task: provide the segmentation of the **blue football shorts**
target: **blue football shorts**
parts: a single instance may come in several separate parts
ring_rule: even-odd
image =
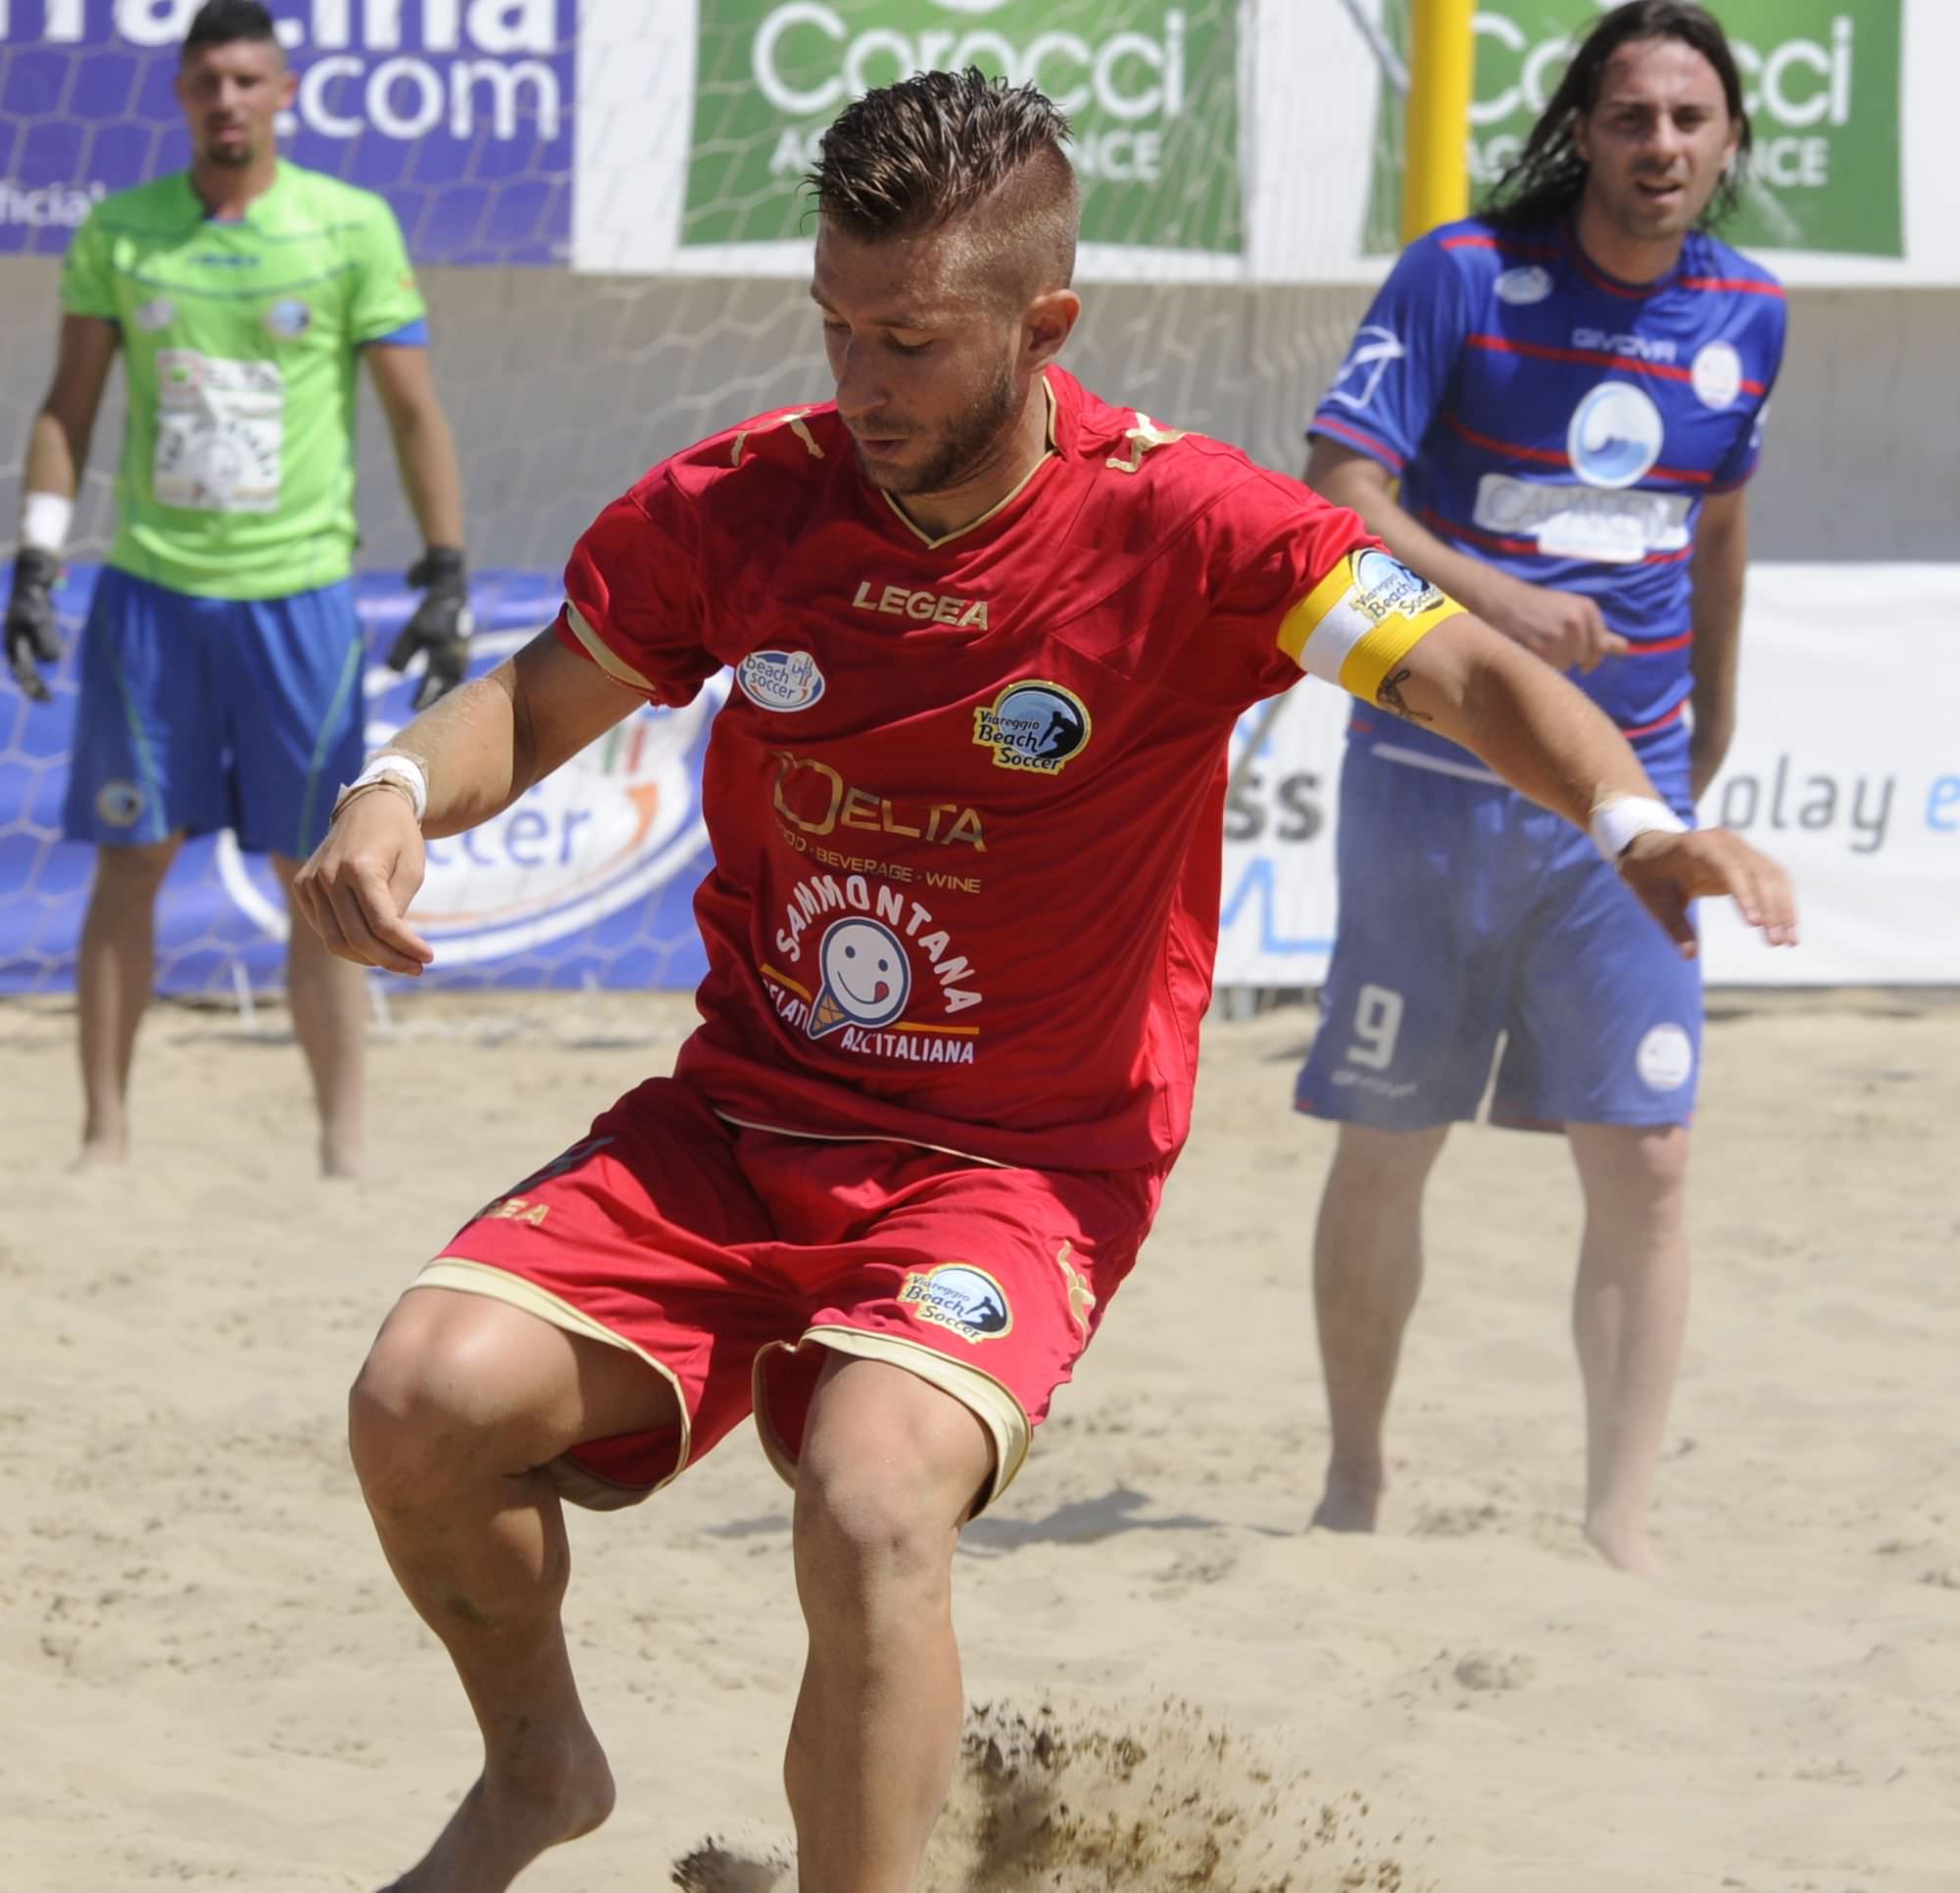
[[[63,829],[70,840],[122,847],[232,827],[245,850],[305,858],[324,836],[337,787],[357,775],[365,755],[364,647],[349,582],[268,600],[233,602],[180,594],[109,566],[101,570],[81,639],[79,698]]]
[[[1383,757],[1393,741],[1350,737],[1343,768],[1337,838],[1338,927],[1318,1031],[1296,1087],[1296,1108],[1308,1114],[1398,1132],[1474,1119],[1488,1087],[1493,1123],[1551,1130],[1572,1122],[1646,1126],[1689,1122],[1699,1073],[1703,1011],[1699,960],[1688,961],[1581,832],[1473,767]],[[1650,777],[1677,811],[1690,820],[1686,732],[1678,728],[1642,752]]]

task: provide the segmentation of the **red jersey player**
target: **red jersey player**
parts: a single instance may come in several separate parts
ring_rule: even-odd
[[[1631,750],[1580,693],[1393,560],[1348,514],[1222,446],[1095,400],[1054,364],[1074,323],[1075,186],[1052,104],[970,73],[915,76],[850,106],[824,139],[814,279],[837,399],[751,420],[662,464],[603,512],[572,555],[560,622],[503,668],[426,712],[345,794],[300,890],[326,942],[350,958],[414,974],[432,954],[403,916],[422,875],[422,842],[486,820],[640,703],[683,704],[723,664],[738,686],[714,724],[703,795],[716,863],[697,902],[710,968],[676,1074],[629,1092],[572,1147],[467,1223],[386,1320],[351,1401],[353,1456],[393,1570],[455,1662],[486,1741],[483,1774],[403,1890],[502,1889],[537,1852],[605,1819],[612,1781],[575,1692],[558,1616],[568,1566],[561,1500],[626,1505],[663,1484],[754,1409],[766,1450],[795,1486],[795,1563],[810,1645],[785,1764],[804,1893],[905,1893],[949,1782],[962,1709],[949,1588],[958,1528],[1005,1484],[1135,1257],[1186,1128],[1216,931],[1225,749],[1238,713],[1308,670],[1465,743],[1513,784],[1599,834],[1646,903],[1685,942],[1688,898],[1728,890],[1777,939],[1792,926],[1782,873],[1728,833],[1673,834]]]

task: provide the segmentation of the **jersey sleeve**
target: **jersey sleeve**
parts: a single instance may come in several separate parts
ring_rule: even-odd
[[[1369,309],[1342,366],[1305,430],[1369,455],[1397,475],[1414,455],[1442,405],[1469,327],[1469,286],[1448,253],[1432,234],[1405,250]]]
[[[115,297],[108,239],[98,214],[92,211],[75,232],[64,259],[61,282],[61,306],[64,314],[118,321],[120,316]]]
[[[1249,485],[1239,506],[1241,557],[1227,551],[1202,654],[1213,691],[1223,683],[1240,707],[1292,687],[1305,671],[1370,704],[1403,658],[1428,632],[1463,608],[1410,570],[1371,536],[1356,513],[1330,505],[1303,485],[1266,473]]]
[[[606,508],[576,545],[564,574],[565,602],[554,628],[561,643],[590,659],[609,675],[660,705],[677,708],[691,702],[721,663],[705,647],[699,579],[703,563],[698,530],[686,502],[657,472]]]
[[[1761,380],[1761,393],[1755,396],[1745,426],[1740,429],[1734,446],[1714,472],[1709,491],[1719,493],[1739,489],[1752,477],[1760,461],[1771,396],[1781,368],[1788,324],[1787,307],[1780,298],[1769,304],[1774,317],[1767,326],[1769,337]]]
[[[397,218],[386,201],[376,198],[354,237],[355,280],[349,321],[349,336],[356,348],[378,341],[416,339],[417,326],[425,322],[427,309],[417,286]]]

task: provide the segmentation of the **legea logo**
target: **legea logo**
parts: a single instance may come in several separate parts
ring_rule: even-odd
[[[1625,382],[1609,381],[1598,384],[1580,401],[1568,429],[1568,455],[1575,470],[1588,485],[1604,488],[1631,487],[1647,474],[1659,458],[1664,435],[1662,418],[1652,400],[1641,389]]]
[[[414,924],[437,948],[439,966],[467,964],[523,952],[569,935],[653,893],[684,869],[707,844],[698,792],[698,753],[711,717],[728,691],[725,673],[684,710],[639,710],[529,792],[500,817],[464,835],[428,844],[428,875],[411,909]],[[250,872],[227,830],[217,855],[221,882],[231,899],[269,935],[285,937],[285,911]],[[366,674],[369,750],[389,740],[406,720],[412,683],[377,663]],[[532,638],[532,631],[479,633],[472,642],[472,663],[477,675]]]

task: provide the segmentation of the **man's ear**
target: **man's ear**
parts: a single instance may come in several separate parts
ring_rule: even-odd
[[[1071,288],[1061,288],[1043,292],[1028,305],[1022,319],[1024,356],[1031,366],[1040,367],[1055,358],[1069,338],[1081,313],[1081,299]]]

